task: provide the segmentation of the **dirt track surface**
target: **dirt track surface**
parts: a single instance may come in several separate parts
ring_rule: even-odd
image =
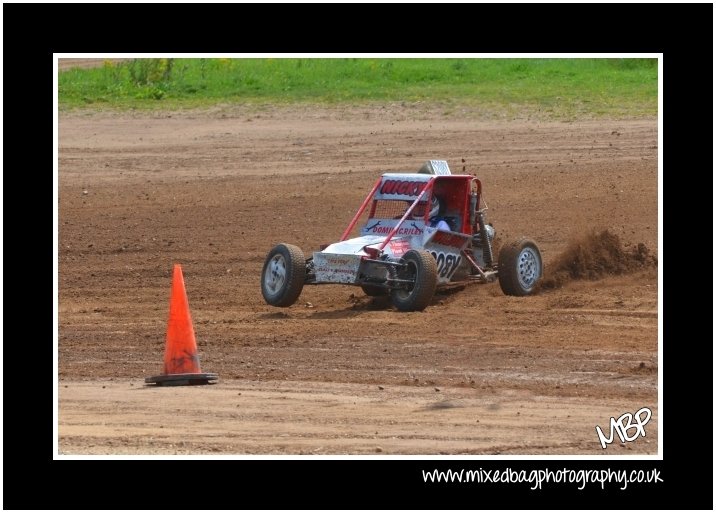
[[[428,158],[446,158],[455,172],[465,171],[481,177],[492,223],[504,241],[525,234],[537,240],[547,265],[578,235],[590,228],[608,228],[627,242],[657,251],[657,129],[655,120],[562,122],[470,120],[469,116],[394,104],[387,108],[230,110],[154,115],[61,113],[59,139],[59,450],[68,454],[657,454],[657,269],[572,284],[528,298],[504,297],[497,284],[475,285],[458,292],[439,294],[423,313],[398,313],[387,303],[365,297],[359,289],[337,286],[306,287],[295,306],[285,309],[269,308],[261,297],[259,279],[265,254],[277,242],[294,243],[308,253],[336,240],[377,177],[382,171],[413,170]],[[161,372],[173,263],[182,264],[203,370],[220,374],[218,385],[161,389],[144,387],[143,378]],[[608,429],[609,419],[648,406],[654,414],[642,439],[601,449],[594,426]]]
[[[80,68],[84,69],[89,68],[94,68],[102,66],[106,62],[120,62],[132,59],[121,59],[89,58],[60,58],[58,61],[58,69],[61,71],[67,70],[75,68]]]

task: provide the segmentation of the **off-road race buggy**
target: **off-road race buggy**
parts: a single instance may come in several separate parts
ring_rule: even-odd
[[[472,175],[452,175],[445,160],[429,160],[415,173],[385,173],[379,178],[345,230],[339,242],[324,246],[307,259],[301,249],[291,244],[278,244],[267,255],[261,275],[262,295],[268,304],[279,307],[291,306],[298,298],[305,284],[344,284],[358,286],[369,296],[389,295],[394,306],[401,311],[421,311],[429,305],[437,288],[472,283],[488,283],[497,279],[503,292],[508,295],[524,296],[533,292],[542,272],[542,258],[536,243],[525,237],[503,245],[496,263],[492,248],[495,231],[486,221],[481,181]],[[350,234],[368,208],[368,215],[358,237],[349,239]],[[432,215],[430,206],[440,204],[439,216]]]

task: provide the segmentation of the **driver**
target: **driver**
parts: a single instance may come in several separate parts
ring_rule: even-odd
[[[440,217],[440,212],[443,210],[442,203],[439,198],[433,195],[430,202],[429,221],[429,226],[435,227],[439,230],[450,231],[450,226],[443,217]],[[424,215],[426,202],[420,202],[412,213],[413,219],[422,220]]]

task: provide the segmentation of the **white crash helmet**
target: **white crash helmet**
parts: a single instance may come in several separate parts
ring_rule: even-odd
[[[441,205],[439,200],[437,197],[433,196],[430,203],[430,207],[428,218],[433,218],[439,214]],[[427,202],[420,202],[413,211],[412,215],[413,219],[419,220],[423,219],[427,206]]]
[[[441,207],[439,199],[435,196],[433,194],[431,201],[430,211],[429,214],[429,218],[432,218],[438,216]]]

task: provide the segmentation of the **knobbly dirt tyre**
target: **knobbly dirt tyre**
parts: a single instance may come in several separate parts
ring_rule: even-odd
[[[391,291],[392,304],[400,311],[422,311],[430,304],[435,292],[438,278],[436,261],[430,253],[424,250],[409,250],[401,259],[407,266],[398,271],[397,276],[402,279],[411,279],[415,282],[408,288],[396,288]]]
[[[261,291],[266,302],[270,305],[278,307],[289,307],[298,299],[304,284],[306,272],[306,263],[302,250],[296,246],[288,244],[278,244],[268,253],[263,266],[261,277]]]
[[[500,286],[504,294],[512,296],[525,296],[530,294],[534,291],[543,271],[543,266],[541,254],[535,242],[525,237],[501,247],[498,259],[498,278]]]

